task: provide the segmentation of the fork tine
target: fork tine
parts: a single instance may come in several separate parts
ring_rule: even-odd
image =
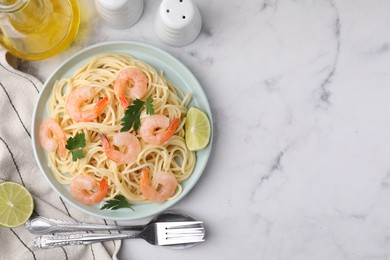
[[[170,235],[166,235],[166,239],[181,238],[193,237],[195,238],[195,237],[200,239],[204,237],[204,234],[200,234],[200,233],[198,234],[180,234]]]
[[[193,235],[204,234],[204,228],[182,228],[180,229],[168,229],[166,233],[166,234],[170,236],[181,235]]]
[[[190,243],[195,243],[204,241],[205,229],[201,224],[204,223],[201,221],[187,221],[183,222],[165,222],[155,223],[157,230],[157,244],[162,245],[187,244]]]
[[[157,225],[162,226],[167,229],[171,229],[183,227],[188,226],[203,224],[203,221],[184,221],[182,222],[162,222],[156,223]]]
[[[165,240],[161,241],[160,245],[166,245],[181,244],[196,243],[205,241],[203,237],[197,236],[186,236],[188,237],[172,238],[166,238]]]

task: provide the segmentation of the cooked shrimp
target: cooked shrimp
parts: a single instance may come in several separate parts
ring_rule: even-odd
[[[145,168],[141,172],[140,187],[141,191],[145,198],[151,201],[159,203],[163,202],[169,198],[172,197],[176,190],[178,183],[173,173],[162,171],[154,174],[153,179],[153,184],[159,189],[155,189],[149,185],[149,171]]]
[[[93,99],[95,95],[95,91],[92,87],[88,86],[84,86],[77,88],[70,93],[66,101],[65,108],[69,115],[74,121],[81,122],[87,122],[93,120],[99,116],[108,100],[108,97],[104,97],[104,98],[98,101],[93,109],[85,110],[81,110],[81,106],[87,101]]]
[[[141,146],[137,137],[134,135],[127,132],[123,132],[113,135],[113,143],[117,148],[124,146],[126,151],[122,152],[111,147],[107,138],[104,134],[100,134],[100,139],[101,137],[103,149],[109,159],[118,163],[130,163],[135,161],[138,157],[141,151]]]
[[[179,118],[174,118],[170,124],[169,122],[169,118],[163,115],[155,115],[157,114],[146,117],[143,121],[140,127],[140,134],[142,139],[146,142],[150,144],[155,145],[161,144],[169,140],[173,135],[179,125]],[[159,132],[155,132],[160,129],[166,128],[166,130]]]
[[[65,146],[66,140],[65,135],[61,127],[55,120],[51,119],[46,119],[40,126],[39,135],[39,139],[42,147],[46,150],[50,152],[54,152],[58,147],[58,151],[60,155],[60,156],[64,157],[66,153],[66,149]]]
[[[140,69],[136,68],[128,68],[121,70],[114,84],[114,93],[119,101],[126,110],[129,104],[125,96],[127,86],[130,87],[129,96],[133,99],[139,99],[143,97],[146,93],[148,89],[147,86],[148,80],[144,73]]]
[[[103,200],[108,192],[107,178],[103,178],[100,182],[99,186],[92,176],[85,176],[79,175],[72,179],[70,186],[70,191],[73,198],[82,203],[89,205],[97,203]]]

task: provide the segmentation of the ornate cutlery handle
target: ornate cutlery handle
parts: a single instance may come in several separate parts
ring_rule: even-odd
[[[43,249],[73,245],[85,245],[94,243],[131,238],[137,238],[137,233],[135,234],[86,234],[64,235],[43,235],[38,237],[33,240],[33,245],[38,248],[45,248]]]
[[[119,230],[126,230],[141,231],[144,226],[120,226],[114,225],[92,224],[73,221],[67,221],[48,218],[42,217],[36,217],[26,222],[25,226],[31,233],[40,235],[43,234],[58,232],[69,232],[86,231]]]

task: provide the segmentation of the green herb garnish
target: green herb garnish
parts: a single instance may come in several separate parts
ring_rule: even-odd
[[[134,210],[131,206],[131,205],[126,199],[123,195],[116,195],[114,198],[114,199],[107,201],[106,202],[101,208],[101,209],[105,209],[116,210],[122,208],[129,208],[134,211]]]
[[[66,148],[67,149],[72,152],[72,160],[75,161],[78,159],[84,158],[83,149],[86,146],[85,135],[84,133],[79,133],[74,136],[74,138],[70,137],[67,141]]]
[[[147,114],[149,115],[153,115],[155,113],[154,108],[152,102],[153,102],[153,98],[151,96],[149,97],[148,98],[145,103],[146,111]]]
[[[138,130],[140,126],[140,117],[142,109],[145,105],[146,109],[146,114],[150,115],[154,114],[153,101],[152,97],[151,96],[145,101],[141,101],[143,100],[137,99],[133,100],[132,105],[128,106],[125,112],[125,116],[121,119],[121,123],[122,127],[120,131],[122,132],[129,131],[132,127],[134,130]]]

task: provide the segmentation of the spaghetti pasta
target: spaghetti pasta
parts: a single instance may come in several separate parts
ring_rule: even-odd
[[[55,152],[49,152],[49,165],[56,179],[61,183],[65,185],[69,184],[76,175],[87,175],[92,177],[98,182],[104,178],[108,180],[109,192],[104,200],[110,200],[120,193],[131,203],[143,203],[147,201],[140,188],[140,176],[143,168],[148,168],[152,174],[162,171],[167,171],[173,173],[179,184],[173,197],[178,196],[182,189],[180,183],[189,178],[193,171],[196,161],[195,153],[187,148],[184,137],[184,124],[188,105],[191,98],[191,94],[186,95],[165,78],[162,72],[158,72],[149,65],[126,54],[103,54],[92,59],[74,73],[71,77],[58,80],[53,87],[53,92],[48,104],[48,110],[50,117],[56,121],[64,131],[66,138],[72,137],[79,133],[85,133],[86,145],[84,151],[85,157],[74,162],[69,150],[63,158]],[[115,96],[113,87],[119,72],[126,68],[138,68],[144,73],[147,79],[147,92],[142,99],[153,97],[153,106],[156,114],[164,115],[170,119],[179,118],[180,123],[172,138],[160,145],[151,145],[142,140],[139,131],[130,130],[140,141],[141,151],[136,160],[127,164],[114,162],[107,157],[102,147],[102,143],[99,135],[104,134],[109,139],[121,131],[121,120],[125,113],[125,109]],[[72,91],[83,86],[88,86],[93,88],[95,94],[91,101],[84,105],[82,109],[92,109],[97,102],[103,98],[109,98],[104,108],[96,118],[87,122],[77,122],[72,119],[65,108],[67,99]],[[141,121],[148,116],[143,110],[140,117]],[[130,95],[126,92],[125,97],[131,101]]]

